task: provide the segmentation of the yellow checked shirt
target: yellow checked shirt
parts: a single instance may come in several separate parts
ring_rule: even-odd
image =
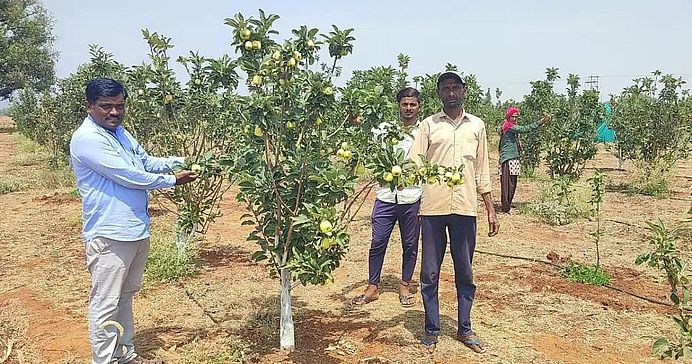
[[[473,115],[463,112],[457,120],[453,120],[442,111],[423,120],[414,135],[414,140],[407,156],[415,161],[420,162],[419,155],[424,155],[432,163],[448,167],[464,165],[463,177],[466,183],[450,188],[441,180],[440,184],[424,185],[420,209],[420,215],[445,215],[454,214],[470,216],[477,216],[477,195],[491,192],[492,186],[490,174],[485,125],[481,119]]]

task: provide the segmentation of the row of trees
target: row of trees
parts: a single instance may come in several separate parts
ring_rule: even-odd
[[[371,131],[384,120],[397,120],[395,93],[409,83],[422,90],[422,116],[440,111],[435,82],[438,74],[409,77],[408,72],[409,56],[398,56],[398,67],[378,67],[355,72],[344,88],[334,87],[333,80],[340,75],[339,61],[353,52],[353,30],[334,27],[327,33],[305,26],[294,29],[290,37],[280,40],[272,25],[280,17],[260,11],[257,17],[245,18],[241,13],[227,19],[235,54],[209,58],[192,52],[175,60],[186,69],[185,82],[172,71],[172,39],[148,30],[141,32],[150,49],[148,62],[127,67],[96,45],[91,48],[91,61],[49,88],[24,88],[13,101],[13,116],[20,132],[50,149],[52,166],[66,162],[70,136],[84,116],[83,95],[86,82],[95,77],[112,77],[126,84],[129,92],[126,126],[146,148],[156,155],[188,155],[187,167],[201,172],[201,181],[158,194],[176,207],[176,245],[181,256],[189,253],[190,243],[219,216],[218,203],[231,184],[239,186],[237,198],[248,206],[242,223],[255,226],[248,238],[259,246],[252,258],[264,262],[281,283],[281,347],[293,347],[293,329],[290,299],[291,284],[295,279],[303,284],[322,284],[333,280],[332,274],[349,247],[348,223],[367,192],[379,184],[400,184],[433,176],[400,176],[407,162],[391,148],[408,131],[393,127],[375,144]],[[579,178],[586,162],[596,154],[594,135],[603,111],[596,91],[580,91],[578,76],[569,75],[566,96],[555,91],[554,83],[559,77],[557,69],[548,69],[546,79],[532,82],[532,92],[519,103],[525,120],[536,120],[542,112],[553,115],[554,121],[545,132],[527,138],[524,165],[532,171],[544,156],[552,177]],[[667,168],[690,149],[690,98],[679,80],[665,75],[663,89],[656,95],[655,81],[638,81],[615,99],[616,111],[613,124],[624,152],[658,146],[652,164],[664,160]],[[473,75],[464,75],[469,87],[464,108],[486,120],[489,130],[496,130],[509,102],[494,101],[489,89],[484,91]],[[661,128],[650,127],[651,133],[640,132],[642,125],[657,124],[665,118],[667,129],[679,131],[660,148]],[[624,156],[645,160],[643,154],[625,152]],[[247,84],[247,95],[237,92],[240,82]],[[445,166],[434,166],[429,173],[440,173]],[[374,178],[363,179],[367,169],[374,173]],[[628,137],[635,131],[642,133],[637,139]],[[450,63],[445,70],[458,70]],[[502,94],[496,89],[495,99]]]
[[[639,182],[646,184],[666,180],[671,167],[679,160],[688,157],[692,141],[692,98],[681,77],[663,74],[659,71],[653,71],[652,76],[637,79],[619,95],[610,95],[614,113],[607,123],[616,133],[614,149],[618,151],[622,158],[634,161],[639,171]],[[580,90],[580,78],[573,74],[568,74],[566,95],[557,93],[553,84],[560,77],[557,68],[547,68],[545,79],[531,82],[532,90],[520,104],[525,120],[537,120],[541,113],[552,115],[554,120],[543,132],[525,136],[525,153],[522,164],[530,174],[538,166],[544,154],[551,177],[565,177],[573,181],[580,177],[587,161],[596,155],[596,134],[598,125],[604,120],[604,109],[599,100],[599,94],[593,90]]]

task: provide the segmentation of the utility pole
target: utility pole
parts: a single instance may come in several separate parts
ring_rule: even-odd
[[[597,75],[590,75],[585,82],[586,85],[592,90],[599,91],[599,76]]]

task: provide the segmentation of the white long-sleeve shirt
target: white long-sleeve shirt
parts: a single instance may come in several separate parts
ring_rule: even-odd
[[[421,187],[417,186],[408,186],[400,190],[396,189],[393,191],[388,187],[381,187],[376,193],[376,198],[382,202],[402,204],[412,204],[420,200],[422,193]],[[399,142],[395,147],[404,151],[404,155],[406,155],[411,147],[413,140],[413,136],[406,135],[404,139]],[[378,136],[386,133],[388,128],[392,127],[392,123],[388,122],[383,122],[375,129],[373,129],[373,135]],[[412,130],[412,134],[418,129],[418,122]]]

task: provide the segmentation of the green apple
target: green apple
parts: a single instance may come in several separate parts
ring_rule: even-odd
[[[333,230],[333,226],[331,222],[327,220],[322,220],[320,223],[319,227],[321,232],[325,234],[330,234]]]
[[[263,79],[262,76],[258,75],[254,75],[251,80],[251,84],[257,86],[261,85],[263,83]]]

